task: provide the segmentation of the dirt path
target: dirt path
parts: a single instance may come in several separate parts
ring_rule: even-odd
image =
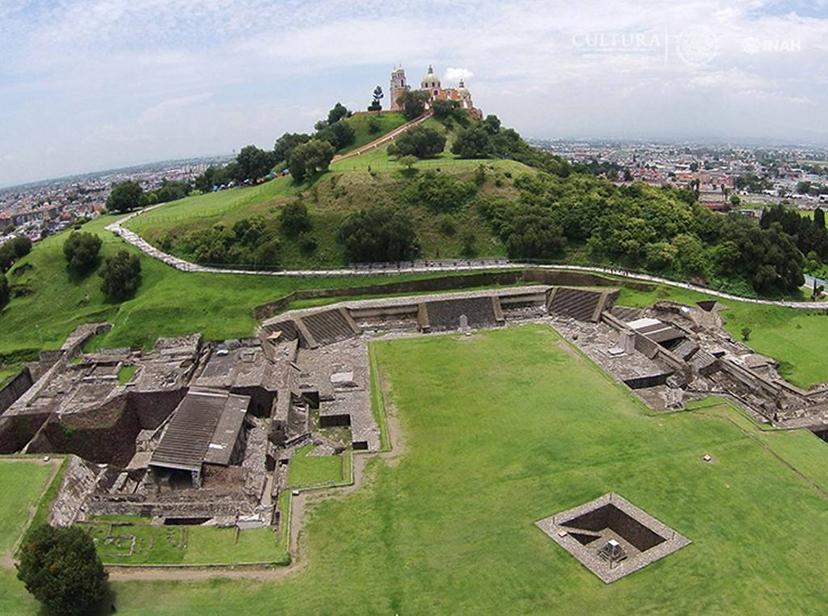
[[[225,566],[194,568],[190,567],[168,567],[160,566],[151,568],[135,567],[106,567],[112,581],[196,581],[217,578],[260,580],[276,580],[292,576],[306,569],[309,561],[305,544],[302,537],[307,508],[317,502],[325,500],[343,498],[364,487],[366,482],[366,468],[371,460],[378,458],[392,464],[396,463],[405,450],[400,424],[395,410],[386,403],[387,427],[392,448],[388,452],[355,454],[353,458],[353,472],[354,482],[350,485],[342,487],[303,491],[292,497],[289,539],[289,550],[291,561],[290,565],[266,567]]]

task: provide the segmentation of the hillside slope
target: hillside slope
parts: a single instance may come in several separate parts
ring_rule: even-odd
[[[310,184],[295,186],[289,177],[280,177],[264,185],[190,197],[147,212],[129,221],[126,226],[165,251],[186,259],[214,265],[252,265],[239,262],[210,263],[198,255],[196,243],[189,240],[218,224],[228,229],[241,220],[259,217],[264,223],[267,237],[277,237],[280,243],[279,266],[288,269],[333,267],[348,264],[342,247],[337,241],[337,231],[346,217],[352,212],[374,206],[402,207],[410,216],[420,239],[423,258],[441,258],[469,256],[468,244],[473,236],[473,255],[483,257],[505,256],[506,250],[480,212],[480,203],[487,199],[499,197],[514,199],[518,195],[513,185],[516,178],[537,171],[521,163],[502,159],[468,160],[460,159],[449,153],[451,137],[450,133],[446,150],[437,158],[418,161],[410,173],[396,160],[388,156],[386,145],[361,155],[334,161],[329,171]],[[467,202],[440,212],[407,197],[415,183],[430,172],[446,176],[455,182],[474,185],[474,196]],[[279,221],[284,206],[293,201],[304,203],[312,221],[312,230],[300,238],[292,238],[280,232]],[[442,125],[430,118],[424,125],[446,132]],[[308,237],[316,244],[315,250],[308,250]],[[349,120],[353,121],[365,117],[360,115]]]

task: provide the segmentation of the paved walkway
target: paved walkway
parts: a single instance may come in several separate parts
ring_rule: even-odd
[[[545,270],[570,271],[610,275],[637,281],[650,282],[701,293],[713,297],[761,305],[778,306],[802,310],[828,310],[828,303],[803,302],[749,298],[715,290],[688,283],[680,282],[656,276],[607,267],[554,264],[542,265],[509,261],[505,259],[487,260],[439,260],[408,263],[321,270],[286,270],[272,271],[220,268],[199,265],[174,256],[155,248],[137,234],[122,225],[129,220],[164,204],[133,212],[105,227],[145,253],[181,271],[189,272],[254,275],[280,277],[316,277],[367,276],[430,273],[438,272],[451,273],[462,273],[472,271],[510,270],[531,268]]]

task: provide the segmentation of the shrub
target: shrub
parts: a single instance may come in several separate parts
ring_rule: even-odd
[[[334,148],[329,142],[316,139],[312,140],[294,147],[290,155],[289,164],[290,173],[296,183],[300,183],[306,179],[318,173],[326,171],[334,155]]]
[[[431,158],[435,157],[441,153],[445,146],[446,140],[445,136],[435,129],[422,126],[415,126],[405,132],[396,139],[395,144],[395,154],[401,157],[408,156],[415,156],[418,158]]]
[[[25,585],[28,591],[52,613],[71,616],[87,613],[107,596],[107,575],[97,554],[92,538],[78,527],[64,528],[53,528],[47,525],[41,525],[28,532],[21,547],[17,576]]]
[[[474,126],[463,130],[457,136],[452,147],[452,152],[461,158],[468,159],[477,159],[488,158],[493,155],[493,149],[489,133],[483,128],[479,126]]]
[[[405,213],[386,208],[375,207],[355,212],[346,218],[339,231],[339,239],[344,246],[347,258],[352,262],[400,261],[413,259],[419,254],[420,248],[418,239],[411,220]]]
[[[141,282],[141,269],[140,258],[136,255],[132,255],[122,249],[114,256],[106,259],[100,275],[102,279],[102,291],[110,300],[120,301],[133,296]]]
[[[0,272],[5,272],[19,259],[26,255],[31,251],[32,243],[26,236],[18,236],[0,245]]]
[[[433,171],[429,171],[420,175],[407,186],[402,193],[405,200],[411,204],[422,204],[436,212],[448,212],[457,210],[464,205],[475,195],[477,188],[475,183],[458,180],[449,175]]]
[[[64,243],[63,248],[64,256],[70,268],[79,273],[86,273],[94,269],[97,264],[100,250],[102,242],[99,236],[91,233],[73,231]]]
[[[283,233],[289,237],[295,237],[312,229],[312,223],[307,211],[307,207],[299,200],[288,203],[283,209],[280,218],[280,225]]]
[[[0,273],[0,309],[4,308],[10,299],[10,292],[7,279],[4,273]]]

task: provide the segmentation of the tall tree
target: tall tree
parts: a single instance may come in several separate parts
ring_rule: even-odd
[[[824,229],[825,227],[825,214],[823,210],[818,206],[814,211],[814,223],[817,228]]]
[[[371,104],[368,108],[368,111],[381,111],[382,107],[381,100],[384,96],[382,89],[378,84],[373,92],[373,99]]]
[[[28,591],[52,613],[68,616],[77,616],[87,613],[107,596],[107,574],[96,551],[94,543],[90,535],[78,527],[64,528],[53,528],[47,525],[41,525],[28,532],[20,549],[20,561],[17,566],[18,577],[25,585]]]
[[[129,298],[136,292],[141,280],[141,264],[138,256],[122,250],[106,260],[100,274],[102,281],[102,290],[109,299],[119,301]]]

